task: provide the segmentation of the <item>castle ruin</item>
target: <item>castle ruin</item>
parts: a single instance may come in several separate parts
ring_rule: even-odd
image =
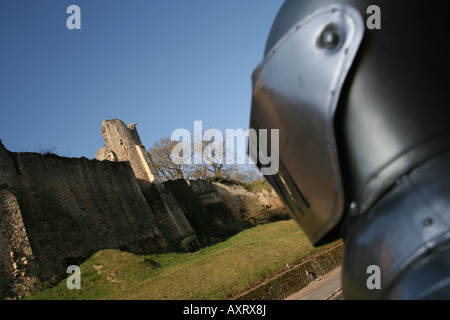
[[[45,154],[26,152],[17,153],[6,150],[0,140],[0,298],[15,297],[38,290],[43,282],[54,284],[63,278],[69,265],[78,265],[97,251],[104,249],[117,249],[139,254],[146,254],[165,249],[171,243],[192,235],[203,236],[210,235],[219,236],[224,227],[260,211],[265,207],[271,206],[284,207],[274,192],[256,195],[238,186],[228,186],[200,180],[187,182],[183,180],[161,182],[155,173],[150,157],[140,139],[135,124],[126,126],[120,119],[103,120],[101,130],[105,143],[98,151],[95,159],[61,157],[51,153]]]
[[[70,158],[32,153],[11,153],[0,143],[0,296],[26,293],[28,288],[37,283],[56,281],[63,275],[69,265],[78,264],[98,250],[109,248],[118,248],[138,253],[149,253],[163,248],[167,242],[158,228],[156,219],[141,191],[129,162],[103,162],[81,158]]]
[[[138,134],[135,123],[126,126],[124,122],[118,119],[112,119],[103,121],[101,130],[105,143],[98,151],[96,155],[96,159],[102,161],[106,160],[120,162],[125,161],[129,162],[133,170],[144,195],[150,204],[156,202],[149,199],[160,198],[160,203],[154,204],[153,208],[157,218],[160,223],[160,228],[168,240],[184,237],[194,234],[194,231],[187,220],[177,201],[161,182],[157,176],[150,158]],[[155,207],[159,205],[159,209]]]
[[[126,126],[124,122],[118,119],[112,119],[103,121],[101,130],[105,143],[98,151],[96,155],[96,159],[101,161],[105,160],[114,161],[129,161],[137,179],[143,182],[144,181],[150,183],[159,181],[154,173],[150,158],[138,134],[136,127],[137,123],[134,123]]]

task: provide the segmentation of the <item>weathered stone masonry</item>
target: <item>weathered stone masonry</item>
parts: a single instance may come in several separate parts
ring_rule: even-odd
[[[159,222],[159,227],[165,237],[169,240],[185,237],[194,234],[193,230],[178,202],[159,180],[154,172],[153,166],[150,158],[137,132],[136,123],[126,126],[124,122],[118,119],[112,119],[103,121],[101,131],[106,145],[100,148],[96,155],[96,160],[123,161],[129,161],[145,197],[155,215]]]
[[[177,241],[191,235],[205,236],[218,235],[224,227],[238,220],[257,217],[267,206],[284,207],[275,193],[252,193],[237,185],[226,185],[198,180],[192,181],[177,180],[161,183],[154,172],[151,160],[137,133],[136,124],[126,126],[120,119],[102,121],[101,131],[106,144],[97,151],[96,160],[62,157],[52,154],[16,153],[6,150],[0,140],[0,298],[11,297],[27,294],[36,289],[44,282],[55,283],[66,276],[66,268],[73,264],[77,265],[97,251],[103,249],[119,249],[140,254],[145,254],[166,248],[170,241]]]
[[[0,275],[0,293],[5,296],[25,293],[19,287],[29,280],[25,277],[37,278],[40,282],[55,280],[63,276],[68,265],[77,264],[94,252],[107,248],[117,248],[137,253],[148,253],[162,248],[167,244],[156,225],[157,221],[149,207],[138,185],[133,171],[128,162],[102,162],[95,160],[68,158],[50,155],[45,156],[34,153],[11,153],[0,144]]]

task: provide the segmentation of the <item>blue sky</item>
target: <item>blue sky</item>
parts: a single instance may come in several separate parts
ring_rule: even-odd
[[[149,148],[162,137],[169,136],[176,128],[185,128],[193,133],[195,120],[203,120],[203,129],[216,128],[224,132],[228,129],[248,129],[251,97],[251,74],[263,57],[264,46],[273,21],[284,0],[46,0],[38,1],[2,0],[0,4],[0,139],[8,150],[15,151],[38,151],[50,147],[61,156],[94,158],[97,151],[104,143],[100,132],[102,119],[121,118],[126,124],[137,122],[142,142]],[[66,27],[67,7],[73,4],[81,8],[81,30],[70,30]]]

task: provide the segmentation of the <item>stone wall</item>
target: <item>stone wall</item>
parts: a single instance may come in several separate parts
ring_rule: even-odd
[[[246,189],[241,185],[236,183],[229,183],[225,184],[212,181],[210,182],[202,180],[191,180],[189,183],[193,191],[205,205],[212,210],[224,204],[230,212],[232,219],[236,221],[244,219],[253,221],[255,224],[268,222],[273,220],[289,218],[288,212],[278,195],[272,189],[264,190],[250,191]]]
[[[16,197],[8,188],[3,185],[0,189],[0,297],[6,296],[13,291],[15,294],[19,295],[26,292],[26,287],[35,285],[37,282],[35,275],[37,270],[34,261],[34,257],[22,218],[18,202]]]
[[[54,283],[66,275],[66,268],[70,265],[77,265],[98,250],[112,248],[143,254],[157,251],[192,235],[221,240],[239,231],[242,226],[247,227],[249,219],[254,224],[268,222],[280,210],[286,212],[276,193],[268,191],[251,192],[236,184],[224,184],[199,180],[187,182],[183,180],[160,182],[153,173],[151,160],[137,133],[136,124],[126,126],[120,119],[102,121],[101,131],[106,144],[97,151],[96,160],[60,157],[54,154],[20,153],[8,152],[0,141],[0,298],[25,294],[38,287],[42,282]]]
[[[96,159],[101,161],[105,160],[119,162],[125,161],[129,162],[142,191],[148,203],[159,222],[159,227],[164,237],[169,240],[174,240],[180,238],[186,237],[195,233],[192,227],[189,223],[178,201],[159,180],[156,175],[150,157],[142,143],[136,128],[136,122],[127,126],[124,122],[118,119],[103,120],[101,130],[105,143],[99,150],[96,155]]]
[[[164,184],[155,183],[150,185],[141,186],[142,190],[147,202],[158,221],[158,227],[164,237],[170,241],[186,237],[195,233],[185,214],[181,208],[177,199],[167,189]]]
[[[230,210],[230,203],[225,203],[218,193],[215,189],[213,184],[210,182],[202,180],[190,180],[189,183],[191,191],[199,200],[203,205],[208,213],[214,220],[217,224],[222,225],[226,225],[233,222],[241,219],[241,217],[233,214],[232,210]]]
[[[68,265],[80,263],[96,251],[107,248],[117,248],[136,253],[147,253],[164,248],[166,241],[157,227],[156,220],[139,187],[133,171],[128,162],[101,162],[96,160],[65,158],[50,154],[44,155],[33,153],[9,153],[0,143],[0,240],[0,274],[6,275],[0,284],[3,291],[7,290],[9,282],[17,277],[17,272],[12,279],[10,275],[22,267],[17,264],[26,261],[32,277],[36,277],[41,281],[55,281],[63,276]]]
[[[167,239],[173,240],[197,233],[206,233],[200,226],[208,225],[211,230],[218,226],[225,226],[243,219],[251,220],[254,224],[266,222],[276,215],[287,215],[283,204],[275,192],[266,191],[256,192],[249,192],[239,184],[224,184],[199,180],[189,182],[190,187],[183,181],[161,183],[154,172],[152,160],[143,145],[136,128],[136,122],[127,126],[124,122],[118,119],[103,120],[101,130],[106,146],[100,147],[95,159],[113,161],[129,161],[146,199],[160,223],[160,230]]]
[[[187,219],[197,235],[201,236],[215,233],[219,231],[221,225],[226,225],[227,223],[222,222],[214,212],[208,212],[205,206],[199,198],[195,194],[184,179],[177,180],[164,182],[165,187],[169,190],[178,201]],[[234,222],[231,219],[228,223]]]
[[[338,241],[330,245],[327,245],[323,251],[318,252],[299,264],[284,272],[275,276],[274,278],[266,280],[262,283],[244,293],[234,297],[234,300],[281,300],[286,298],[303,288],[313,280],[307,273],[313,273],[316,277],[320,277],[342,264],[344,247],[342,241]]]

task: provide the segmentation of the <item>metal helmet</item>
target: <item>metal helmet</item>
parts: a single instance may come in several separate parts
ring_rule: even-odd
[[[447,46],[448,41],[450,2],[445,0],[428,1],[424,0],[407,1],[401,0],[287,0],[280,9],[269,34],[263,60],[256,68],[252,76],[253,90],[250,128],[279,130],[279,145],[271,150],[279,159],[279,172],[265,177],[277,192],[312,243],[317,246],[343,237],[346,242],[346,258],[360,254],[372,247],[375,253],[364,261],[385,265],[390,271],[384,281],[391,283],[405,261],[418,258],[413,253],[425,250],[432,239],[444,244],[450,232],[450,171],[441,163],[429,164],[433,161],[450,161],[450,90],[449,86],[450,62]],[[430,232],[423,229],[427,215],[409,202],[402,202],[408,194],[400,195],[399,186],[406,180],[418,190],[425,190],[425,178],[421,178],[424,185],[415,185],[413,174],[424,177],[425,173],[443,181],[432,187],[427,185],[429,198],[424,203],[438,202],[440,210],[428,219],[442,222],[446,227]],[[348,286],[349,296],[372,297],[378,293],[364,291],[353,284]],[[386,215],[379,213],[384,204],[397,193],[396,204]],[[420,239],[401,248],[392,244],[404,236]],[[395,231],[403,228],[411,228],[420,234]],[[360,280],[367,277],[365,270],[359,274]],[[386,253],[387,244],[395,248]],[[258,166],[263,169],[264,163],[258,162]]]

